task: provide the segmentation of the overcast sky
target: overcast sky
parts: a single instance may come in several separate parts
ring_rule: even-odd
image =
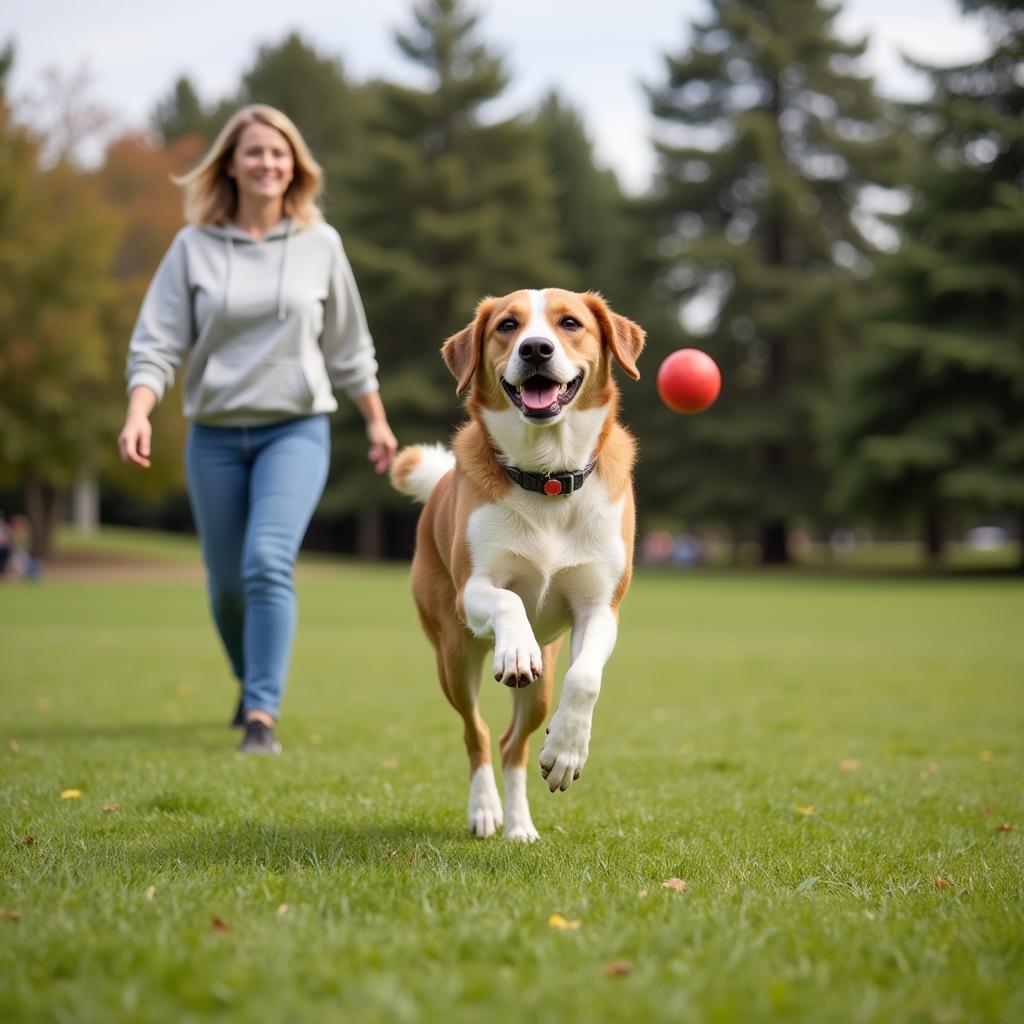
[[[294,29],[323,54],[338,55],[351,78],[385,77],[416,83],[415,69],[393,44],[394,31],[411,25],[412,0],[252,0],[244,5],[206,0],[87,0],[9,0],[0,25],[0,42],[13,37],[17,50],[10,91],[16,98],[38,87],[43,70],[53,66],[66,73],[88,66],[93,97],[112,111],[122,127],[143,127],[157,100],[167,95],[176,77],[187,73],[206,100],[232,92],[261,44],[274,43]],[[508,113],[523,111],[553,86],[582,114],[601,163],[616,169],[625,187],[639,192],[649,180],[651,121],[641,83],[662,81],[662,54],[680,52],[688,36],[688,22],[704,10],[703,0],[474,0],[480,14],[479,37],[504,56],[512,82],[502,105]],[[986,51],[980,20],[962,18],[955,0],[846,0],[837,26],[845,37],[871,36],[868,66],[884,94],[905,97],[921,94],[922,84],[900,61],[900,49],[919,59],[942,64],[972,59]]]

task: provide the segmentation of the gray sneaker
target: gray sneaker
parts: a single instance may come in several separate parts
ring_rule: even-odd
[[[270,756],[280,754],[282,748],[275,735],[274,728],[259,720],[250,720],[245,725],[245,735],[239,748],[239,752]]]

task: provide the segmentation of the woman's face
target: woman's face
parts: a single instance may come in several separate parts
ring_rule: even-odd
[[[276,129],[264,124],[255,123],[247,126],[240,136],[227,170],[228,175],[236,180],[240,196],[261,201],[282,199],[294,176],[294,159],[289,141]]]

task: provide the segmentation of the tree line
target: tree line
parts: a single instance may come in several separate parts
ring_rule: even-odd
[[[916,534],[937,559],[952,531],[984,517],[1024,524],[1024,79],[1024,14],[1015,0],[960,0],[965,12],[984,19],[991,45],[984,59],[954,68],[917,67],[931,85],[927,100],[908,105],[885,100],[861,68],[867,41],[843,42],[834,29],[840,6],[821,0],[715,0],[649,74],[645,86],[655,126],[655,175],[645,195],[626,195],[613,172],[599,167],[580,115],[557,92],[515,117],[495,121],[486,109],[510,84],[506,69],[468,0],[418,0],[395,42],[428,82],[420,89],[384,80],[352,81],[339,57],[323,53],[297,33],[259,50],[234,93],[204,104],[188,77],[178,80],[152,112],[152,132],[110,142],[98,167],[86,169],[2,94],[14,47],[0,55],[0,485],[23,501],[32,521],[35,552],[45,556],[62,500],[78,473],[96,472],[118,517],[144,517],[157,507],[181,507],[180,420],[173,395],[160,407],[155,437],[170,457],[148,474],[129,474],[116,464],[113,441],[123,409],[123,360],[131,327],[149,277],[180,221],[180,197],[169,178],[195,161],[233,110],[247,101],[273,104],[293,117],[326,171],[325,216],[341,232],[361,290],[382,368],[382,391],[395,431],[404,442],[447,438],[460,415],[438,345],[466,322],[481,295],[551,285],[596,290],[649,331],[641,382],[623,387],[625,417],[641,443],[636,485],[641,528],[715,526],[739,543],[755,541],[763,563],[788,563],[794,527],[825,534],[837,524],[867,523]],[[345,408],[335,418],[332,476],[313,527],[319,539],[366,553],[383,553],[407,542],[415,513],[368,471],[356,412]],[[654,387],[656,368],[669,351],[689,344],[709,351],[723,370],[723,395],[709,413],[682,419],[659,405]],[[897,213],[872,208],[879,194],[900,200]]]

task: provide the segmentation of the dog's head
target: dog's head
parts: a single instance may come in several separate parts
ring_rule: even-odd
[[[498,298],[486,298],[479,303],[474,320],[444,343],[441,354],[458,382],[457,393],[461,396],[472,388],[470,402],[486,409],[516,408],[524,419],[535,424],[557,424],[571,408],[586,409],[609,404],[616,389],[610,372],[615,361],[630,378],[639,379],[636,361],[644,345],[644,332],[637,324],[613,312],[599,294],[552,289],[520,291]]]

